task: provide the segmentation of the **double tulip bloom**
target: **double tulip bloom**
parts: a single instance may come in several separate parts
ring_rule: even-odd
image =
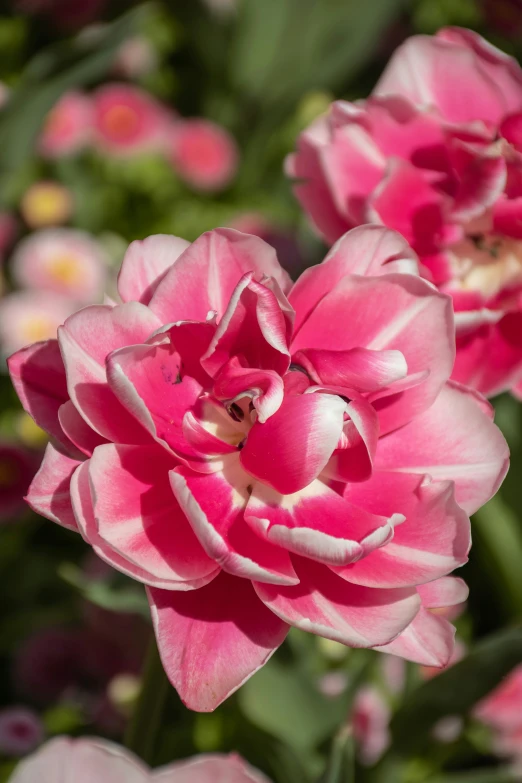
[[[196,710],[212,710],[268,660],[292,626],[353,646],[378,648],[426,665],[444,666],[452,653],[454,628],[433,610],[465,601],[465,584],[446,575],[466,561],[470,542],[469,515],[494,494],[507,468],[508,450],[483,397],[449,380],[455,358],[452,301],[419,276],[416,257],[401,235],[381,227],[362,227],[343,236],[321,264],[307,270],[293,286],[272,248],[260,239],[228,228],[205,233],[191,245],[176,237],[154,236],[130,245],[117,282],[122,304],[86,307],[66,320],[56,340],[35,344],[10,357],[11,376],[26,410],[54,437],[27,497],[34,510],[82,534],[104,561],[147,585],[152,615],[164,668],[186,704]]]
[[[357,224],[375,222],[400,231],[421,257],[423,275],[452,297],[456,313],[457,355],[453,378],[472,386],[488,396],[510,389],[522,396],[522,72],[518,63],[470,31],[448,27],[433,37],[417,36],[409,39],[396,51],[369,100],[355,102],[335,101],[328,115],[320,118],[299,137],[297,152],[288,159],[287,170],[296,181],[296,194],[322,235],[331,243]]]

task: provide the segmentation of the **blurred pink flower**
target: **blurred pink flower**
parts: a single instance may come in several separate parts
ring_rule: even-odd
[[[329,698],[335,698],[339,696],[347,689],[349,682],[348,676],[344,671],[338,670],[333,670],[322,675],[318,682],[318,690],[325,696]]]
[[[47,116],[38,143],[39,151],[45,156],[51,158],[57,158],[75,153],[84,147],[91,140],[93,124],[93,112],[91,99],[83,93],[72,91],[64,94]]]
[[[492,728],[494,735],[496,751],[501,755],[516,758],[522,765],[522,665],[519,665],[489,694],[475,707],[474,714],[476,718]]]
[[[68,221],[72,214],[73,208],[73,199],[70,190],[59,183],[51,181],[40,181],[31,185],[22,197],[20,208],[24,220],[29,227],[35,229],[59,225]]]
[[[324,237],[332,243],[351,226],[372,221],[399,230],[421,256],[425,276],[453,298],[456,314],[457,355],[453,378],[491,396],[509,389],[522,396],[522,71],[517,62],[471,31],[448,27],[433,36],[416,36],[407,40],[395,53],[369,100],[353,103],[335,101],[328,115],[317,119],[299,138],[297,152],[288,159],[287,172],[296,179],[295,193]]]
[[[171,121],[166,109],[149,94],[130,84],[115,83],[103,85],[94,93],[95,131],[95,141],[105,153],[117,155],[130,155],[138,153],[163,149],[167,132]]]
[[[0,754],[11,756],[22,756],[34,750],[44,740],[44,731],[41,721],[36,713],[25,707],[10,707],[0,711]]]
[[[444,576],[466,561],[470,542],[469,516],[496,491],[508,466],[507,444],[491,419],[493,410],[481,396],[447,380],[453,364],[454,340],[451,300],[418,276],[416,258],[399,234],[374,226],[353,230],[336,244],[323,263],[306,271],[293,286],[272,248],[258,238],[225,228],[206,233],[192,244],[162,234],[130,244],[117,283],[123,304],[88,307],[66,320],[57,340],[33,345],[9,358],[11,376],[24,407],[61,445],[50,445],[27,498],[34,510],[81,534],[108,563],[148,585],[152,616],[165,669],[186,704],[195,710],[212,710],[267,661],[292,625],[351,646],[379,648],[426,665],[445,666],[453,649],[454,626],[430,610],[460,602],[468,595],[462,581]]]
[[[203,191],[218,191],[228,186],[235,176],[238,166],[239,154],[236,142],[226,129],[208,120],[196,119],[179,120],[173,127],[171,134],[171,160],[176,171],[190,186]]]
[[[390,744],[389,724],[391,715],[389,707],[378,690],[372,686],[366,686],[357,691],[352,710],[351,721],[360,759],[364,765],[371,766],[376,763]]]
[[[235,755],[200,755],[184,761],[179,761],[151,771],[140,759],[124,748],[97,738],[72,739],[65,737],[59,737],[50,741],[34,755],[20,763],[8,783],[62,783],[77,783],[80,779],[94,783],[219,783],[269,783],[267,778]]]
[[[0,441],[0,520],[14,519],[17,515],[24,511],[24,500],[32,480],[38,468],[41,453],[33,451],[8,441]]]
[[[77,304],[71,299],[52,292],[46,291],[27,290],[11,293],[3,297],[0,303],[0,344],[1,350],[4,355],[37,341],[51,339],[56,337],[57,330],[63,321],[77,309]]]
[[[103,247],[89,233],[69,228],[49,228],[29,235],[18,244],[12,256],[11,265],[13,277],[20,286],[41,291],[48,291],[63,295],[79,303],[95,303],[101,300],[107,275],[108,259]]]

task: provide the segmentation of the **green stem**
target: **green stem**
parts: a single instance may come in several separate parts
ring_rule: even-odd
[[[354,783],[354,748],[353,735],[350,727],[347,726],[342,728],[333,741],[326,773],[322,779],[322,783]]]
[[[152,636],[144,664],[141,689],[133,713],[126,730],[125,737],[125,746],[134,752],[147,763],[153,764],[158,735],[161,726],[163,713],[170,686],[162,665],[154,636]]]

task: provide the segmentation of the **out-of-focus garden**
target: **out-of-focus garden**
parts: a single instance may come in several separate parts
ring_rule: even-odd
[[[0,378],[0,781],[7,781],[19,760],[57,735],[102,737],[130,746],[154,767],[201,753],[238,753],[276,783],[342,783],[504,783],[522,779],[522,683],[511,683],[517,705],[504,737],[477,706],[522,660],[522,404],[506,393],[495,400],[497,420],[512,450],[512,467],[499,494],[472,518],[473,546],[469,563],[458,571],[470,587],[469,600],[454,613],[458,639],[452,664],[442,672],[369,650],[356,650],[294,629],[269,662],[212,714],[186,710],[175,691],[162,680],[148,703],[152,732],[133,724],[151,628],[144,588],[102,562],[80,536],[34,514],[22,500],[41,460],[47,437],[21,408],[5,366],[5,357],[25,345],[55,336],[58,325],[82,306],[116,298],[116,275],[129,242],[155,234],[173,234],[190,241],[220,225],[254,234],[272,244],[291,278],[323,258],[326,249],[298,203],[283,165],[299,134],[338,97],[353,101],[368,96],[395,48],[411,34],[432,34],[448,24],[470,28],[509,54],[522,59],[522,3],[518,0],[175,0],[133,3],[111,0],[13,0],[0,6],[0,349],[3,369]]]

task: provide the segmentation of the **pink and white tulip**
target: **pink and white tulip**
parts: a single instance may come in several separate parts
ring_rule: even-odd
[[[397,50],[368,101],[336,101],[328,114],[315,121],[299,138],[297,152],[288,158],[287,171],[296,181],[295,193],[322,235],[332,243],[353,226],[373,221],[400,231],[421,257],[424,276],[453,297],[456,314],[457,355],[453,378],[491,396],[508,389],[522,395],[522,71],[516,62],[471,31],[448,27],[434,36],[412,36]]]
[[[75,153],[85,147],[92,137],[93,121],[93,112],[91,99],[83,93],[72,91],[64,94],[47,116],[38,143],[39,152],[46,157],[57,158]]]
[[[202,119],[188,119],[177,122],[171,132],[171,160],[176,171],[190,186],[203,191],[216,191],[224,189],[233,179],[237,171],[239,154],[236,142],[226,129],[208,120]]]
[[[81,305],[101,301],[107,276],[108,260],[103,247],[88,233],[74,229],[64,228],[49,228],[33,233],[19,243],[12,257],[11,267],[14,279],[22,288],[49,291],[68,297]]]
[[[59,737],[50,741],[32,756],[20,763],[8,783],[88,783],[173,783],[266,783],[270,783],[264,775],[248,765],[237,755],[202,755],[151,770],[138,758],[126,749],[98,738],[71,739],[66,737]]]
[[[133,85],[120,83],[102,85],[93,95],[94,111],[94,132],[95,142],[101,150],[108,154],[122,156],[161,150],[165,144],[166,134],[171,122],[166,110],[152,96]]]
[[[131,243],[117,281],[122,304],[87,307],[66,320],[56,341],[40,342],[10,357],[10,373],[24,407],[60,444],[50,444],[27,499],[34,510],[81,534],[107,563],[146,584],[163,665],[184,702],[193,709],[211,711],[267,661],[292,625],[353,647],[378,647],[426,665],[444,666],[452,654],[454,627],[429,610],[463,601],[462,582],[445,576],[466,561],[471,538],[468,516],[495,493],[508,466],[508,449],[486,400],[449,380],[454,357],[452,300],[418,276],[416,256],[397,233],[372,225],[349,232],[332,249],[323,263],[306,271],[293,286],[273,249],[260,239],[227,228],[208,232],[193,243],[162,235]]]
[[[493,729],[495,749],[501,755],[514,758],[522,767],[522,665],[519,665],[486,697],[478,704],[474,711],[475,717]]]

